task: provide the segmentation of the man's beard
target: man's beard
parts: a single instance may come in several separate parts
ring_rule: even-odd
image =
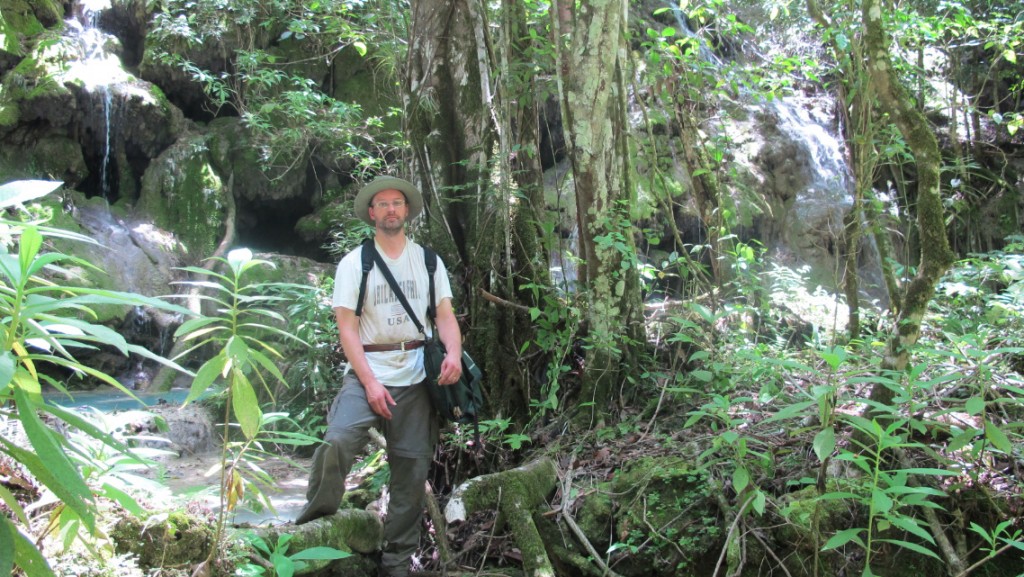
[[[394,236],[402,233],[405,225],[405,220],[400,218],[392,220],[386,218],[377,223],[377,229],[383,234],[390,236]]]

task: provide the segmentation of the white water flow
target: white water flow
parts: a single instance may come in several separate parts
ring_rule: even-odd
[[[768,106],[779,120],[778,127],[806,150],[809,169],[810,182],[807,188],[797,195],[797,200],[823,202],[847,207],[852,201],[851,192],[851,181],[842,143],[819,123],[812,119],[805,108],[785,99],[775,99]]]
[[[110,187],[109,172],[111,149],[111,112],[113,104],[113,97],[111,86],[126,79],[126,75],[118,58],[107,51],[107,42],[109,38],[98,26],[98,19],[102,11],[110,7],[110,0],[85,0],[81,5],[82,10],[80,19],[82,59],[72,66],[71,75],[81,80],[87,91],[98,95],[102,106],[104,151],[100,171],[100,187],[104,198],[109,200]]]

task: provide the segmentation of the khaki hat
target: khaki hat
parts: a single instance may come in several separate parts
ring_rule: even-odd
[[[354,210],[357,216],[366,223],[373,225],[374,221],[370,218],[369,211],[370,205],[374,196],[381,191],[393,189],[403,193],[407,200],[409,211],[408,218],[412,219],[419,215],[423,208],[423,199],[419,190],[411,183],[403,179],[392,177],[379,177],[359,189],[354,202]]]

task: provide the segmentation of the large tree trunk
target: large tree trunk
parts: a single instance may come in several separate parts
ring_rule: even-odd
[[[907,287],[886,352],[882,368],[902,372],[909,364],[909,353],[919,338],[922,320],[937,283],[953,261],[947,238],[940,192],[940,155],[937,141],[924,115],[914,107],[912,99],[897,77],[889,56],[890,40],[882,21],[883,7],[880,0],[865,0],[862,9],[862,16],[870,82],[882,108],[889,113],[913,153],[917,169],[917,192],[916,199],[917,229],[920,240],[920,260],[916,275]],[[882,385],[877,385],[871,390],[870,399],[882,405],[891,405],[894,391]]]
[[[627,6],[625,0],[560,0],[552,20],[555,26],[561,106],[575,189],[580,256],[584,261],[580,271],[587,298],[585,318],[588,345],[581,400],[590,403],[596,413],[603,416],[609,409],[623,369],[632,363],[633,352],[642,339],[643,330],[639,278],[635,265],[636,252],[631,232],[630,210],[631,192],[629,156],[626,144],[627,120],[624,76],[625,62],[624,30]]]
[[[467,311],[466,346],[491,378],[487,390],[491,412],[526,416],[530,399],[529,372],[518,357],[521,344],[534,337],[529,315],[532,294],[521,289],[525,284],[546,282],[547,262],[539,248],[539,214],[544,199],[537,150],[539,138],[534,86],[509,72],[510,68],[520,69],[526,57],[525,15],[521,3],[507,0],[498,14],[501,18],[498,38],[493,38],[486,4],[475,0],[417,0],[413,2],[405,104],[408,131],[414,152],[414,168],[427,198],[427,241],[443,255],[454,276],[458,312]]]

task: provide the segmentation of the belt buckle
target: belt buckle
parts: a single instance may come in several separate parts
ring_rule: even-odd
[[[403,341],[404,342],[399,343],[401,352],[406,352],[406,346],[407,342]]]

